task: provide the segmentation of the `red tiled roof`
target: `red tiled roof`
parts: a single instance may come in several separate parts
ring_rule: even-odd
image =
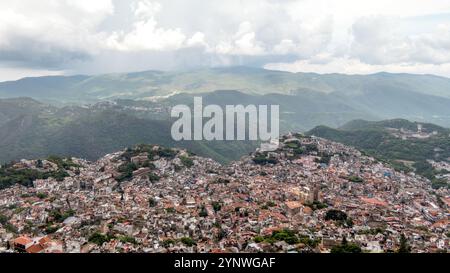
[[[287,201],[289,202],[285,202],[286,206],[290,209],[295,209],[303,207],[303,206],[300,202],[296,201]]]
[[[313,210],[309,207],[305,207],[303,211],[304,213],[309,215],[312,214]]]
[[[52,240],[47,236],[43,237],[39,240],[39,242],[40,244],[44,244],[49,242]]]
[[[441,220],[433,224],[432,227],[437,228],[447,228],[448,224],[449,226],[450,220],[442,219],[444,220]]]
[[[21,237],[19,237],[14,240],[14,243],[17,244],[25,246],[33,241],[29,238],[24,236]]]
[[[288,218],[280,213],[276,212],[272,212],[271,215],[274,218],[280,221],[288,221]]]
[[[388,203],[382,200],[377,199],[373,198],[361,198],[362,201],[373,205],[382,206],[388,206]]]
[[[41,252],[44,248],[40,245],[42,244],[34,244],[32,245],[26,249],[26,252],[29,253],[37,253]]]
[[[444,199],[443,197],[444,204],[445,202],[447,206],[450,206],[450,197],[446,197]]]

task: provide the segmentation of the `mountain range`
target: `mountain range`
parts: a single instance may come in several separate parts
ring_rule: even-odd
[[[81,157],[94,160],[110,152],[140,143],[150,143],[186,148],[205,157],[211,157],[223,163],[237,159],[258,147],[256,142],[174,142],[170,135],[170,128],[173,121],[170,116],[170,108],[179,104],[193,105],[194,96],[202,95],[204,104],[231,105],[279,105],[281,134],[291,131],[304,132],[314,129],[313,133],[361,148],[365,150],[373,146],[382,150],[389,150],[380,144],[388,135],[390,143],[394,142],[384,126],[377,126],[375,121],[404,119],[422,123],[433,123],[441,131],[450,126],[450,79],[429,75],[418,75],[381,73],[370,75],[355,75],[300,73],[292,73],[244,67],[231,67],[172,72],[151,71],[123,74],[88,76],[58,76],[30,78],[0,83],[0,162],[30,158],[45,157],[52,154]],[[413,122],[409,126],[418,126]],[[411,144],[415,140],[407,139]]]
[[[141,102],[125,101],[118,103],[102,103],[90,106],[68,106],[59,108],[28,98],[0,99],[0,163],[4,163],[25,158],[44,158],[50,155],[71,156],[77,156],[91,160],[95,160],[107,153],[140,143],[151,143],[175,147],[186,148],[203,156],[211,157],[223,163],[232,160],[238,159],[244,154],[254,150],[257,143],[241,141],[216,141],[212,142],[202,141],[189,141],[177,142],[171,139],[171,123],[169,119],[161,119],[158,115],[165,115],[149,111],[135,110],[142,108],[130,107],[128,105],[141,105]]]
[[[287,125],[296,130],[308,130],[318,125],[338,127],[353,119],[378,120],[400,118],[423,122],[430,122],[450,128],[450,79],[431,75],[394,74],[384,73],[369,75],[318,74],[312,73],[293,73],[244,67],[231,67],[229,68],[216,68],[174,72],[148,71],[134,73],[114,74],[91,76],[57,76],[30,78],[0,83],[0,98],[28,97],[55,105],[81,105],[122,99],[176,102],[183,98],[191,100],[192,96],[200,94],[207,97],[212,102],[239,104],[245,102],[252,103],[279,104]]]

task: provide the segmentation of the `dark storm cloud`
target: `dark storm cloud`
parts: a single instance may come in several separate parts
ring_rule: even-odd
[[[65,47],[60,47],[47,43],[23,37],[14,37],[11,41],[12,46],[7,48],[0,48],[0,62],[4,62],[13,63],[19,66],[53,69],[61,69],[71,65],[73,62],[80,61],[88,61],[92,59],[92,57],[89,53],[79,50],[71,50]]]

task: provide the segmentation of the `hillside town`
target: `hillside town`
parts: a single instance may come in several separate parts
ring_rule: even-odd
[[[0,190],[0,252],[55,253],[193,253],[255,253],[259,252],[306,253],[328,253],[351,245],[363,252],[446,252],[450,250],[450,235],[449,224],[450,194],[447,188],[433,189],[429,180],[413,173],[404,173],[363,154],[351,147],[319,138],[290,133],[281,139],[278,149],[271,151],[260,150],[229,165],[222,165],[210,159],[202,158],[183,150],[166,148],[154,145],[141,145],[108,155],[95,162],[75,158],[54,160],[24,160],[7,167],[16,170],[32,170],[43,173],[56,172],[63,167],[65,175],[32,180],[32,185],[15,184]]]
[[[395,128],[387,128],[387,131],[391,133],[394,137],[400,138],[404,140],[411,139],[427,139],[433,136],[437,136],[438,132],[437,131],[427,132],[427,130],[424,130],[423,125],[418,123],[417,127],[417,131],[413,131],[402,128],[399,129]]]

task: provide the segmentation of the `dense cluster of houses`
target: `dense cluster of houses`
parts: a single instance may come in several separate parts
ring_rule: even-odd
[[[62,181],[52,179],[36,180],[33,187],[16,186],[0,191],[0,213],[6,218],[0,225],[0,251],[31,252],[235,252],[328,252],[332,247],[340,244],[344,238],[359,245],[365,252],[381,252],[394,251],[399,247],[401,234],[405,236],[413,252],[436,252],[449,250],[449,218],[450,198],[448,189],[433,190],[430,181],[414,174],[398,172],[350,147],[318,138],[289,134],[281,140],[279,149],[271,152],[258,152],[239,161],[223,166],[210,159],[200,158],[178,149],[167,156],[157,154],[163,147],[154,146],[145,152],[135,151],[131,158],[124,158],[124,151],[108,155],[95,162],[73,159],[78,167],[68,170],[69,176]],[[293,242],[266,240],[274,231],[291,230],[300,240]],[[120,166],[131,163],[135,167],[129,179],[121,180]],[[327,213],[331,210],[345,212],[346,221],[327,220]],[[22,161],[20,168],[35,168],[36,161]],[[254,159],[261,156],[273,159],[270,163],[258,164]],[[38,168],[54,168],[45,162]],[[193,164],[185,164],[187,157]]]

